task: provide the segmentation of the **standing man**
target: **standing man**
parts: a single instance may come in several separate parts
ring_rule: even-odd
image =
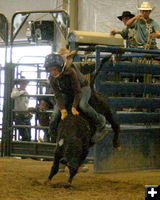
[[[143,2],[141,5],[141,7],[139,9],[141,13],[135,16],[126,22],[128,28],[129,27],[134,26],[136,31],[135,37],[137,45],[138,48],[151,49],[157,49],[157,47],[156,38],[160,38],[160,28],[157,22],[156,22],[152,19],[149,17],[154,8],[151,7],[149,2]]]
[[[117,31],[114,29],[112,29],[110,33],[111,33],[111,35],[119,34],[124,38],[122,39],[126,40],[126,47],[130,47],[131,48],[135,47],[134,31],[135,31],[133,26],[129,27],[124,28],[122,31]],[[133,14],[129,11],[124,11],[121,16],[118,16],[117,18],[124,23],[125,26],[128,26],[126,25],[128,21],[129,20],[135,16],[134,14]]]
[[[15,84],[19,85],[19,87],[17,88],[13,88],[11,95],[11,98],[14,99],[14,110],[17,111],[22,111],[20,112],[15,112],[15,124],[18,125],[30,125],[30,120],[32,116],[32,114],[31,113],[27,113],[28,109],[29,98],[26,96],[23,95],[28,94],[27,90],[26,92],[26,87],[28,83],[27,79],[26,81],[24,76],[23,78],[23,76],[20,78],[25,80],[18,80]],[[31,139],[30,128],[18,128],[19,132],[20,137],[21,135],[22,141],[30,141]]]

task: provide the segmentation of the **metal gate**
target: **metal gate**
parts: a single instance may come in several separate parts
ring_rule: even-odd
[[[31,157],[52,159],[55,146],[55,143],[45,143],[47,142],[39,143],[38,140],[38,134],[39,130],[44,129],[49,129],[46,127],[38,126],[36,116],[34,118],[34,123],[31,125],[15,125],[13,117],[14,113],[13,105],[13,101],[10,96],[11,96],[11,91],[14,86],[14,82],[26,73],[35,73],[34,78],[27,78],[30,82],[29,86],[36,88],[35,92],[29,95],[37,104],[37,97],[46,96],[45,90],[47,82],[47,73],[44,72],[43,62],[37,62],[33,63],[25,62],[21,63],[21,59],[16,63],[13,61],[14,53],[13,51],[15,46],[22,45],[34,46],[37,41],[39,46],[46,44],[52,47],[52,49],[56,49],[53,45],[55,38],[49,42],[42,41],[42,44],[39,40],[39,30],[33,30],[35,27],[31,27],[31,25],[37,26],[37,22],[33,23],[32,18],[31,19],[26,30],[27,35],[29,44],[23,41],[19,44],[15,43],[16,38],[20,32],[26,24],[27,20],[33,15],[33,20],[37,14],[39,19],[41,14],[45,19],[49,15],[54,23],[53,25],[57,27],[66,39],[68,31],[69,23],[69,18],[67,13],[63,10],[43,10],[39,11],[28,11],[18,12],[13,15],[11,25],[11,32],[10,47],[11,45],[10,54],[10,63],[7,65],[5,73],[5,89],[4,96],[6,100],[3,111],[4,115],[3,122],[3,154],[1,155],[10,156]],[[25,141],[21,141],[17,128],[29,128],[33,133],[32,141],[29,142]],[[63,23],[63,27],[57,20],[61,19]],[[41,33],[40,37],[46,38],[46,36]],[[53,97],[53,94],[48,94],[47,96]],[[33,28],[30,30],[27,28]],[[44,73],[46,74],[44,78]],[[27,72],[24,70],[27,69]]]
[[[97,46],[96,51],[97,67],[99,66],[100,60],[100,54],[105,52],[107,57],[107,53],[114,54],[118,58],[113,62],[105,62],[102,67],[101,73],[98,75],[96,85],[98,91],[104,94],[107,99],[110,106],[115,110],[114,114],[121,126],[121,133],[120,135],[122,147],[121,151],[115,152],[112,148],[112,140],[113,136],[112,131],[100,142],[95,145],[95,154],[94,171],[98,173],[103,173],[117,171],[128,171],[140,169],[159,169],[160,165],[160,133],[160,97],[160,83],[159,85],[160,64],[152,64],[128,62],[122,62],[117,59],[123,56],[128,58],[134,56],[140,58],[148,58],[148,60],[160,56],[160,51],[158,50],[133,49],[129,48],[124,49],[116,47],[102,46]],[[138,54],[128,54],[124,52],[133,52]],[[146,81],[146,76],[153,77],[147,80]],[[142,81],[137,82],[137,78]],[[155,82],[151,81],[154,77]]]

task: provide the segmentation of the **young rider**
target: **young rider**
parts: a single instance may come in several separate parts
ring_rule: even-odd
[[[56,131],[60,117],[61,116],[62,121],[67,117],[68,113],[67,109],[70,104],[71,106],[71,111],[74,116],[79,115],[77,108],[78,106],[82,112],[86,114],[90,119],[94,120],[96,127],[96,132],[93,138],[92,137],[93,142],[98,142],[107,134],[106,121],[104,116],[98,113],[88,104],[91,94],[91,90],[87,80],[83,74],[72,64],[72,53],[62,53],[60,50],[60,53],[56,53],[50,54],[46,57],[45,64],[45,68],[50,74],[50,83],[54,91],[57,103],[54,107],[54,110],[51,117],[50,127],[53,134],[56,134]]]

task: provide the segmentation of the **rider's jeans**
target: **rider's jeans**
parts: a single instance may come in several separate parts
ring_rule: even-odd
[[[86,86],[81,88],[81,91],[82,89],[80,104],[79,102],[79,107],[88,117],[94,121],[97,129],[102,129],[104,126],[106,122],[105,117],[102,115],[98,113],[90,106],[88,102],[91,96],[91,88],[89,86]],[[53,142],[55,142],[57,135],[56,130],[58,126],[58,124],[60,120],[61,115],[60,110],[57,104],[54,106],[54,110],[51,116],[50,120],[49,129],[49,133],[51,136]],[[64,96],[65,104],[70,104],[69,99],[66,95],[62,95]]]
[[[86,86],[81,88],[82,89],[81,98],[79,105],[80,109],[90,118],[94,121],[97,129],[99,129],[103,128],[106,122],[105,117],[102,115],[96,112],[94,108],[91,106],[90,106],[88,102],[91,96],[91,88],[88,86]]]

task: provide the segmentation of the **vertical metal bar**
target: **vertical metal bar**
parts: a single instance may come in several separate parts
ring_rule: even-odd
[[[96,54],[96,70],[97,70],[100,64],[100,50],[97,46],[95,50]],[[95,89],[98,91],[100,87],[100,85],[99,74],[98,74],[95,80]]]
[[[1,157],[3,156],[3,151],[2,142],[3,134],[2,132],[1,138],[0,139],[1,139],[0,143],[0,147]],[[2,69],[0,66],[0,90],[1,92],[2,83],[1,79],[2,75],[1,74]],[[2,99],[3,95],[2,97],[0,94],[0,105],[2,101]],[[3,113],[4,112],[0,111],[0,112],[3,116]],[[1,128],[0,130],[1,132]]]
[[[100,64],[100,48],[96,47],[95,49],[96,57],[96,70],[97,70]],[[98,160],[96,154],[97,149],[97,145],[94,145],[94,173],[95,171],[96,173]],[[98,74],[95,80],[95,90],[97,90],[98,91],[100,87],[99,74]]]
[[[39,94],[40,91],[37,90],[40,89],[38,90],[42,89],[40,87],[38,88],[39,84],[37,81],[36,85],[37,89],[36,87],[36,94]],[[39,65],[37,65],[37,78],[40,78]],[[37,134],[37,129],[35,129],[35,141],[38,141]],[[37,118],[35,114],[35,124],[37,127]],[[37,98],[36,100],[36,107],[37,105]]]
[[[5,139],[6,137],[5,133],[6,135],[7,133],[7,126],[5,126],[7,122],[6,120],[5,122],[5,107],[7,99],[6,97],[5,99],[5,95],[4,93],[3,95],[4,99],[3,106],[3,120],[2,135],[1,153],[1,156],[4,156],[6,151],[4,150],[7,149],[7,144]],[[5,94],[6,85],[6,76],[7,60],[7,56],[8,40],[8,22],[7,18],[3,15],[5,19],[5,34],[4,38],[5,46],[5,60],[4,75],[4,92]],[[5,101],[5,105],[4,103]]]
[[[6,103],[4,104],[4,108],[3,123],[4,143],[5,147],[4,154],[5,156],[9,156],[10,154],[10,144],[12,135],[11,132],[11,123],[12,119],[11,114],[12,109],[11,108],[11,100],[10,96],[12,87],[12,67],[9,65],[8,64],[5,68],[5,84],[4,95],[4,99]]]

